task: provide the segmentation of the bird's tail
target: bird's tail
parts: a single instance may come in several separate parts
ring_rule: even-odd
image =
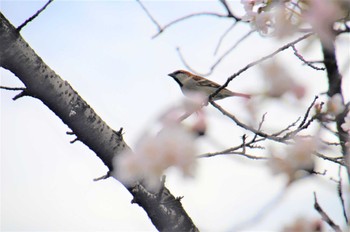
[[[240,93],[234,92],[232,92],[232,96],[235,96],[247,98],[247,99],[251,98],[251,95],[247,94]]]

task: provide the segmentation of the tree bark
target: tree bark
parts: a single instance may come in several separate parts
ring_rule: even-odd
[[[18,97],[29,96],[39,99],[51,110],[69,127],[79,140],[92,149],[108,168],[110,172],[113,171],[113,158],[125,150],[130,149],[123,139],[122,134],[122,130],[116,131],[109,127],[66,81],[62,79],[47,65],[43,61],[25,41],[13,25],[0,13],[0,66],[14,73],[24,84],[25,88]],[[160,231],[198,231],[191,219],[183,208],[179,199],[174,197],[167,188],[163,187],[159,193],[152,193],[145,187],[139,183],[134,186],[125,186],[135,199],[132,202],[140,205],[147,213],[155,227]]]

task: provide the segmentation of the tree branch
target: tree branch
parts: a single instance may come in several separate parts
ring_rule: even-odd
[[[342,84],[342,76],[339,71],[336,54],[335,42],[335,38],[325,41],[321,39],[321,43],[324,60],[325,67],[326,67],[328,82],[328,90],[327,94],[330,98],[336,94],[340,94],[343,98],[341,86]],[[345,118],[348,110],[346,110],[342,113],[336,117],[336,122],[339,140],[342,148],[342,152],[344,156],[345,165],[347,170],[348,179],[350,183],[350,162],[349,155],[350,157],[350,152],[346,145],[346,143],[350,141],[350,136],[347,132],[342,129],[341,125],[345,122]]]
[[[241,69],[236,73],[229,77],[225,83],[212,94],[211,93],[210,99],[211,99],[219,93],[222,89],[226,88],[231,81],[242,73],[246,71],[248,69],[266,60],[271,58],[280,52],[284,51],[285,50],[303,40],[309,37],[315,33],[309,33],[281,47],[275,51],[270,54],[259,59],[255,61],[250,63]]]
[[[0,12],[0,66],[14,73],[23,83],[26,87],[26,91],[32,96],[40,100],[51,110],[69,127],[79,140],[89,147],[103,162],[108,167],[109,172],[113,171],[113,158],[126,150],[130,149],[123,139],[121,131],[117,132],[110,128],[78,94],[70,85],[68,82],[63,80],[48,66],[44,62],[24,40],[19,33],[7,19]],[[139,184],[133,187],[125,186],[134,197],[134,202],[138,203],[146,212],[151,220],[158,230],[163,231],[198,231],[191,219],[184,210],[180,201],[176,201],[176,199],[165,187],[159,199],[154,199],[154,194]]]
[[[321,207],[318,202],[317,199],[316,193],[314,191],[314,207],[316,211],[320,214],[322,218],[333,230],[337,232],[341,232],[341,230],[339,226],[333,222],[333,221],[328,215]]]
[[[53,2],[53,0],[49,0],[42,8],[37,11],[34,15],[29,18],[19,26],[17,27],[17,31],[20,32],[22,28],[26,26],[26,25],[37,17],[41,12],[45,10],[48,5],[52,2]]]

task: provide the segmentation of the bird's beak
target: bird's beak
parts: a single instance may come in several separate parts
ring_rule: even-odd
[[[168,76],[173,77],[174,77],[174,74],[173,73],[169,73]]]

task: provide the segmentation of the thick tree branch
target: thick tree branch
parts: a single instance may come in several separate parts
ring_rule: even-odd
[[[48,66],[44,62],[24,40],[14,26],[0,13],[0,66],[12,72],[22,81],[26,88],[26,92],[31,96],[40,100],[62,120],[72,131],[76,135],[78,140],[82,142],[95,152],[111,172],[113,169],[112,161],[114,157],[127,149],[130,149],[123,139],[121,131],[115,131],[107,125],[83,99],[78,94],[70,85],[68,82],[63,80]],[[181,202],[171,195],[170,191],[164,187],[161,196],[154,199],[154,194],[138,183],[135,187],[125,186],[134,197],[134,202],[138,203],[147,213],[151,220],[158,230],[163,231],[196,231],[198,230],[183,208]]]

